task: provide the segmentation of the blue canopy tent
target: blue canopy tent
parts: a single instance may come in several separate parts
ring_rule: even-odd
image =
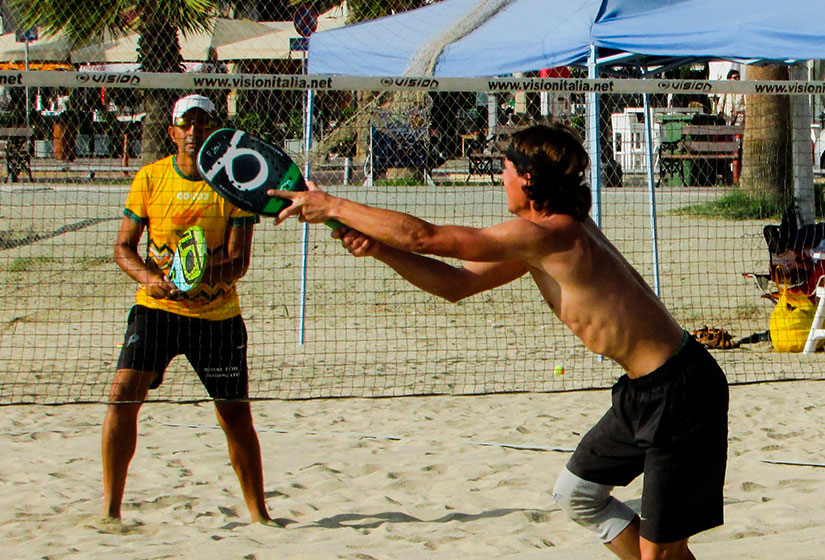
[[[825,12],[823,3],[809,0],[724,0],[444,0],[419,9],[315,34],[310,38],[308,71],[313,74],[333,74],[353,76],[403,76],[418,53],[433,47],[435,64],[426,75],[446,77],[472,77],[493,76],[587,62],[592,47],[626,53],[645,66],[655,66],[673,57],[755,60],[803,60],[825,58]]]
[[[427,75],[457,77],[491,76],[572,64],[586,59],[590,43],[588,30],[597,16],[601,0],[584,0],[577,2],[558,0],[520,0],[495,11],[503,3],[486,0],[445,0],[419,9],[367,22],[313,35],[310,39],[309,72],[319,74],[338,74],[360,76],[391,76],[410,75],[407,71],[416,54],[430,44],[444,43],[434,69]],[[457,35],[474,23],[479,26],[463,36]]]
[[[502,75],[568,65],[587,65],[591,79],[616,67],[634,67],[636,76],[642,77],[697,60],[725,59],[752,63],[761,60],[788,62],[825,58],[825,11],[821,1],[799,0],[666,0],[445,0],[419,9],[312,35],[309,45],[308,66],[309,73],[355,76],[395,76],[478,77]],[[589,150],[592,158],[591,181],[594,197],[593,215],[598,224],[600,216],[600,165],[598,134],[598,94],[590,94],[588,106]],[[648,174],[654,246],[655,287],[658,293],[658,257],[648,95],[644,94],[647,123]],[[807,189],[812,199],[813,180]],[[794,142],[810,142],[801,136]]]
[[[603,13],[594,23],[591,36],[593,45],[647,56],[672,57],[700,57],[722,59],[766,60],[778,61],[819,59],[825,56],[825,35],[822,30],[825,23],[825,3],[807,0],[786,0],[782,2],[763,0],[675,0],[655,2],[638,2],[631,0],[605,0]],[[637,5],[645,5],[643,9],[632,9]]]

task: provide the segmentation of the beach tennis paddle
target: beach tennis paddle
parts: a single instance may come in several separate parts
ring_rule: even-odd
[[[206,268],[208,253],[205,231],[199,226],[192,226],[184,232],[174,253],[173,259],[169,274],[169,279],[181,292],[187,292],[193,289],[200,283]]]
[[[241,130],[225,128],[214,131],[202,145],[197,158],[197,167],[203,179],[221,196],[239,208],[258,214],[277,217],[283,209],[290,205],[292,201],[268,195],[267,190],[274,189],[293,191],[307,191],[305,180],[298,167],[283,150]],[[333,229],[342,226],[340,222],[332,220],[325,223]]]

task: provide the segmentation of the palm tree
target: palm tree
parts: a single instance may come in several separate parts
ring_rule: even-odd
[[[788,96],[774,95],[746,95],[746,106],[745,131],[743,136],[742,173],[740,182],[742,189],[753,196],[771,198],[781,204],[788,200],[792,193],[791,170],[791,121],[789,100]],[[747,66],[747,80],[788,80],[788,66],[776,65]]]
[[[11,6],[24,28],[37,26],[43,35],[50,36],[62,31],[76,46],[102,40],[104,33],[108,32],[117,37],[137,31],[139,35],[138,48],[138,61],[143,72],[182,72],[182,59],[177,30],[185,34],[208,30],[220,8],[230,2],[215,0],[106,0],[99,2],[84,0],[11,0]],[[151,161],[167,155],[166,130],[169,120],[168,116],[176,91],[149,89],[143,92],[144,109],[146,113],[142,133],[142,149],[144,161]]]

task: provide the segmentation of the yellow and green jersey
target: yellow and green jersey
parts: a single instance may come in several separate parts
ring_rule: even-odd
[[[198,225],[205,231],[209,256],[226,251],[229,227],[257,223],[259,219],[257,215],[239,209],[218,195],[202,179],[185,176],[176,166],[174,155],[140,168],[133,181],[123,214],[147,227],[147,262],[151,261],[167,274],[170,269],[174,252],[183,233],[191,226]],[[135,297],[138,304],[151,308],[164,310],[181,315],[220,321],[240,314],[240,306],[234,282],[210,284],[202,281],[198,286],[175,301],[150,297],[140,286]]]

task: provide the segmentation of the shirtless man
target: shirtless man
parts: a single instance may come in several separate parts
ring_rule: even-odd
[[[728,392],[726,377],[710,354],[680,327],[648,285],[588,217],[592,194],[583,179],[590,160],[575,132],[562,125],[532,127],[514,134],[506,155],[502,177],[510,211],[516,218],[488,228],[432,224],[410,215],[371,207],[328,195],[312,183],[306,192],[269,191],[292,201],[278,221],[293,215],[313,224],[335,219],[346,225],[333,233],[353,255],[375,257],[419,288],[453,302],[512,281],[529,273],[554,313],[593,352],[613,359],[626,371],[613,388],[613,404],[602,419],[585,435],[554,487],[554,498],[572,519],[595,532],[613,553],[623,559],[694,559],[687,542],[690,536],[723,523],[723,487],[726,463]],[[613,487],[626,485],[644,472],[641,517],[610,495]],[[459,268],[424,254],[461,259],[465,265]]]

